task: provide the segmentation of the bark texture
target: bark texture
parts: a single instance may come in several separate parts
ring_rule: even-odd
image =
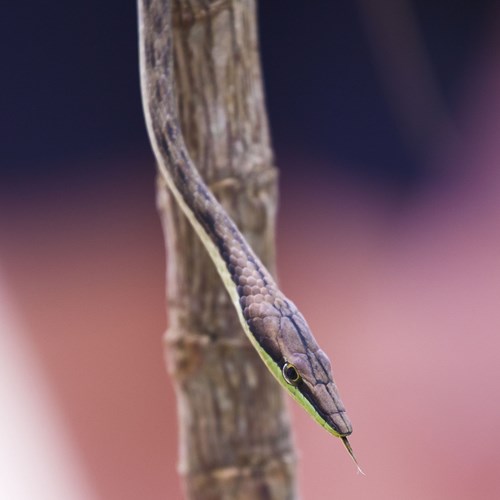
[[[207,253],[160,179],[158,183],[158,205],[166,237],[168,305],[170,327],[165,337],[168,365],[176,386],[180,436],[180,468],[188,499],[293,499],[297,497],[295,479],[295,458],[289,420],[284,403],[283,392],[271,376],[244,334],[228,295]],[[174,2],[174,61],[179,113],[184,137],[192,158],[206,181],[271,272],[275,269],[274,231],[277,197],[277,175],[273,163],[263,96],[258,49],[254,0],[178,0]]]

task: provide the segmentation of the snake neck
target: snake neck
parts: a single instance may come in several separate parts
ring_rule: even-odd
[[[220,272],[228,273],[232,283],[228,290],[238,302],[245,291],[237,287],[241,285],[241,276],[246,275],[250,283],[259,282],[277,294],[279,292],[271,275],[255,254],[233,221],[208,188],[190,157],[183,139],[177,115],[177,105],[174,89],[171,1],[139,0],[141,81],[146,120],[160,169],[170,189],[197,231],[201,239],[209,251]],[[219,258],[224,263],[224,270],[219,262]],[[239,293],[237,298],[234,293],[234,288]]]

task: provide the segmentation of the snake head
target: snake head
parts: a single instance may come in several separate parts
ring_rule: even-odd
[[[324,352],[319,348],[314,351],[288,353],[281,369],[283,378],[293,396],[297,399],[313,417],[317,421],[331,433],[338,437],[344,437],[352,434],[352,427],[341,399],[336,385],[333,379],[330,361]]]
[[[338,389],[333,379],[332,369],[330,360],[317,343],[307,323],[301,314],[296,308],[292,314],[281,317],[279,321],[278,345],[282,358],[281,373],[285,386],[292,395],[311,415],[316,421],[332,434],[338,437],[344,437],[352,434],[352,426],[340,397]],[[295,306],[289,303],[290,310]]]
[[[304,318],[290,300],[283,299],[274,307],[263,302],[254,308],[249,308],[249,314],[253,313],[249,323],[254,336],[259,342],[259,352],[270,369],[280,383],[317,422],[334,436],[342,438],[351,434],[352,426],[347,415],[336,385],[333,379],[331,364],[326,354],[321,350]]]

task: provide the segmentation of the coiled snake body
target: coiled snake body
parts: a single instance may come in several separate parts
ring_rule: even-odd
[[[347,436],[351,434],[352,428],[332,377],[330,361],[318,345],[303,316],[289,299],[285,297],[229,216],[206,186],[189,156],[178,123],[174,92],[172,55],[171,0],[139,0],[140,62],[142,97],[148,131],[159,168],[168,187],[207,249],[231,297],[244,331],[264,362],[279,382],[318,423],[334,436],[341,438],[351,456],[355,460]]]

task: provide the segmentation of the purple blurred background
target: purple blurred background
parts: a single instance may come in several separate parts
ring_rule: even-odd
[[[283,289],[300,306],[324,349],[331,355],[337,380],[355,426],[352,443],[367,477],[358,476],[341,446],[291,403],[300,453],[300,485],[305,499],[499,499],[500,422],[500,206],[500,12],[497,1],[385,1],[260,2],[261,46],[268,107],[281,182],[278,268]],[[177,443],[175,397],[164,367],[161,338],[165,328],[163,240],[154,204],[155,171],[142,117],[137,62],[135,2],[11,3],[4,15],[0,183],[0,346],[6,362],[0,364],[0,440],[35,429],[33,438],[12,440],[15,447],[0,454],[0,498],[58,498],[40,486],[56,476],[73,498],[117,500],[181,498],[181,488],[176,473]],[[52,460],[54,464],[72,464],[62,475],[41,467]],[[36,492],[28,495],[18,485],[30,483]],[[44,434],[55,453],[48,458]]]

